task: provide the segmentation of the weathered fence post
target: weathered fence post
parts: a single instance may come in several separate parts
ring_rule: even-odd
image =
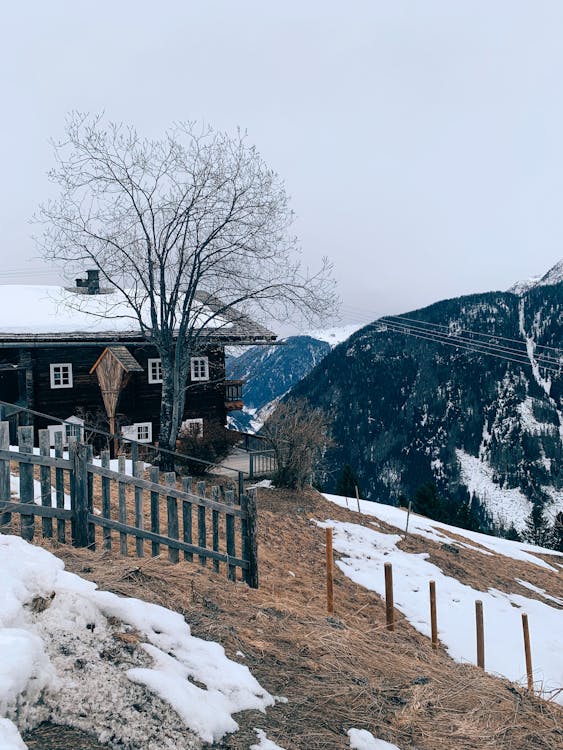
[[[4,459],[0,459],[0,509],[4,502],[10,502],[11,498],[10,489],[10,467],[9,460]],[[9,423],[4,421],[0,421],[0,450],[9,451]],[[0,512],[0,526],[5,530],[9,530],[11,523],[11,513],[7,512]]]
[[[477,666],[483,669],[485,668],[485,658],[484,635],[483,604],[481,600],[476,600],[475,603],[476,627],[477,653]]]
[[[134,475],[134,467],[138,460],[139,456],[139,446],[137,442],[132,442],[130,443],[131,447],[131,451],[132,471],[132,475]]]
[[[235,518],[233,514],[227,512],[225,521],[226,525],[226,535],[227,557],[235,557],[236,553],[235,540]],[[234,581],[236,580],[236,566],[228,562],[227,567],[227,575],[229,580]],[[234,493],[232,489],[225,490],[225,504],[232,506],[234,503]]]
[[[75,443],[73,454],[73,474],[74,478],[73,485],[74,493],[72,529],[72,544],[76,547],[87,547],[89,543],[88,524],[88,445],[81,443]]]
[[[326,539],[326,578],[327,600],[327,610],[331,615],[334,611],[334,601],[333,578],[334,569],[333,554],[333,529],[330,527],[326,527],[325,531]]]
[[[203,505],[198,505],[198,545],[203,548],[207,548],[206,507]],[[203,498],[205,497],[205,482],[201,481],[197,483],[197,491],[199,496]],[[201,565],[204,566],[207,564],[207,559],[205,555],[199,554],[199,560]]]
[[[55,481],[56,503],[57,508],[64,509],[64,469],[57,467],[55,470]],[[55,458],[63,458],[63,439],[61,431],[57,431],[55,434]],[[65,519],[57,519],[57,538],[58,542],[65,543]]]
[[[183,541],[191,545],[193,541],[192,535],[193,533],[192,508],[192,504],[189,500],[185,499],[182,502]],[[182,477],[182,491],[187,494],[192,494],[192,477],[188,476]],[[184,559],[188,561],[193,561],[193,553],[185,550],[184,553]]]
[[[258,565],[258,546],[257,523],[256,489],[248,489],[247,494],[243,496],[242,510],[246,511],[247,516],[246,521],[246,533],[244,537],[244,557],[248,561],[249,565],[246,571],[245,579],[247,584],[252,588],[258,588],[259,584]]]
[[[121,481],[118,481],[118,514],[119,522],[124,525],[127,525],[126,487],[125,483]],[[122,531],[120,533],[120,552],[122,556],[127,556],[128,552],[127,547],[127,536],[126,532]],[[118,458],[118,471],[120,475],[124,475],[126,472],[126,458],[124,454],[121,454]]]
[[[392,567],[391,563],[384,563],[385,587],[386,617],[386,626],[389,631],[394,631],[394,607],[393,584]]]
[[[102,517],[109,519],[111,518],[110,483],[110,478],[102,476],[101,482],[102,486]],[[103,548],[110,551],[112,546],[111,529],[109,527],[103,527]],[[101,452],[101,464],[103,468],[110,469],[110,450],[105,450]]]
[[[432,648],[436,653],[438,650],[438,642],[437,619],[436,596],[436,586],[435,581],[431,580],[429,584],[430,599],[431,631]]]
[[[32,464],[26,464],[22,463],[19,468],[20,474],[20,501],[33,507],[34,501],[34,468]],[[29,426],[23,426],[18,428],[18,439],[19,451],[22,453],[32,453],[33,449],[33,427]],[[21,513],[21,537],[27,541],[32,541],[34,536],[35,527],[34,520],[34,515]]]
[[[253,452],[249,452],[249,479],[254,479],[254,454]]]
[[[410,517],[412,506],[412,501],[409,501],[407,513],[406,525],[405,530],[405,538],[407,537]]]
[[[134,493],[135,519],[135,527],[143,531],[144,527],[143,500],[143,489],[135,484]],[[144,465],[143,462],[137,460],[133,463],[132,470],[133,477],[142,478]],[[139,558],[144,557],[144,540],[142,536],[136,536],[136,553]]]
[[[52,507],[51,470],[49,466],[40,466],[41,503],[43,507]],[[40,454],[42,456],[50,456],[50,451],[49,430],[43,429],[38,431]],[[52,518],[48,517],[42,517],[42,533],[43,537],[52,538],[52,533],[53,527]]]
[[[159,493],[155,491],[151,491],[150,496],[150,506],[151,528],[151,532],[160,535],[160,512]],[[149,477],[151,482],[155,484],[159,484],[159,468],[152,466],[149,471]],[[157,541],[151,541],[151,554],[154,558],[160,554],[160,543]]]
[[[167,533],[170,538],[179,540],[178,506],[177,499],[175,496],[167,496]],[[178,548],[168,547],[168,557],[171,563],[179,563],[179,552]],[[175,472],[166,472],[164,476],[165,482],[169,487],[176,487],[176,477]]]
[[[359,490],[357,485],[355,485],[355,493],[357,504],[357,509],[359,514],[361,515],[360,501],[359,496]]]
[[[522,621],[524,642],[527,679],[528,690],[532,693],[534,688],[533,681],[533,674],[531,652],[528,618],[527,614],[522,613]]]
[[[219,552],[219,513],[216,509],[212,509],[212,547],[215,552]],[[219,502],[220,494],[219,486],[211,486],[211,497],[214,502]],[[213,567],[215,572],[219,572],[219,560],[215,559],[213,561]]]
[[[94,511],[93,499],[94,495],[94,474],[87,469],[87,505],[88,513],[93,515]],[[95,550],[96,548],[95,535],[96,528],[94,523],[88,522],[88,545],[90,549]],[[87,465],[94,463],[93,462],[93,447],[90,443],[86,445]]]

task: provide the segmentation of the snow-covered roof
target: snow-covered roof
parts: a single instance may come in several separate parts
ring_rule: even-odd
[[[141,337],[140,326],[131,310],[117,293],[104,293],[91,295],[79,294],[59,286],[39,285],[0,285],[0,341],[20,341],[84,340],[133,340]],[[274,333],[245,317],[232,312],[216,317],[205,325],[206,334],[212,338],[227,342],[255,343],[263,340],[270,342],[275,338]],[[201,306],[201,314],[205,321],[220,301],[208,297]]]

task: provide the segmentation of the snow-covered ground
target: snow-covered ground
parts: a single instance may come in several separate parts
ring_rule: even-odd
[[[532,509],[532,505],[519,488],[507,489],[503,488],[494,481],[492,468],[481,459],[473,456],[460,449],[456,449],[456,455],[459,462],[462,481],[467,487],[470,494],[475,494],[487,509],[491,515],[495,523],[503,525],[507,528],[512,524],[518,531],[522,531],[525,527],[527,519]]]
[[[20,750],[25,747],[19,733],[47,719],[95,733],[102,742],[113,742],[124,748],[150,750],[199,748],[202,741],[211,742],[239,728],[232,714],[247,709],[265,710],[275,699],[261,686],[246,667],[227,658],[221,645],[195,638],[181,615],[159,606],[97,590],[96,585],[64,570],[63,563],[53,555],[14,536],[0,535],[0,708],[0,747],[4,750]]]
[[[517,531],[523,531],[526,526],[526,521],[532,509],[532,504],[519,488],[506,489],[500,486],[494,479],[492,468],[481,458],[475,457],[460,449],[456,449],[456,454],[460,467],[461,479],[466,486],[470,494],[475,494],[488,510],[492,517],[494,522],[508,528],[513,524]],[[563,491],[550,487],[541,487],[552,500],[546,506],[545,510],[547,518],[552,521],[556,514],[563,509]],[[531,431],[533,425],[529,420],[528,425]]]
[[[341,556],[337,564],[344,574],[357,583],[384,596],[384,563],[391,563],[393,567],[395,606],[415,628],[430,637],[429,597],[428,588],[430,579],[436,581],[439,638],[451,656],[458,661],[475,663],[475,600],[481,600],[484,606],[486,670],[526,685],[526,673],[522,634],[521,613],[528,613],[530,625],[535,688],[547,697],[552,696],[563,705],[563,684],[563,611],[550,605],[559,601],[527,582],[515,578],[515,591],[522,585],[540,595],[543,601],[497,590],[479,591],[443,573],[438,566],[429,562],[427,553],[410,554],[397,547],[403,535],[377,531],[378,519],[404,532],[408,515],[405,510],[362,500],[359,505],[363,515],[374,518],[368,526],[328,520],[320,524],[334,528],[334,548]],[[443,543],[475,550],[485,555],[497,554],[536,565],[549,570],[555,575],[560,574],[563,555],[557,552],[464,530],[411,514],[409,521],[409,533]],[[347,505],[345,498],[326,494],[327,499],[342,507]],[[536,555],[540,552],[553,557],[553,566]],[[349,506],[355,510],[355,502]]]
[[[203,742],[210,743],[239,728],[232,714],[248,709],[264,710],[278,700],[262,688],[246,666],[227,658],[223,648],[217,643],[193,637],[182,615],[160,606],[98,590],[96,585],[64,570],[64,563],[50,553],[15,536],[0,535],[0,728],[0,750],[27,750],[20,733],[48,720],[94,733],[100,741],[128,750],[189,750],[202,747]],[[379,740],[364,729],[349,729],[350,748],[360,750],[398,750],[395,746]],[[257,740],[248,750],[285,750],[256,728]]]

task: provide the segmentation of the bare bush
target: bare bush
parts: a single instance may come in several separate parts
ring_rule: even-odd
[[[301,489],[313,483],[316,470],[326,450],[332,443],[327,415],[319,408],[313,407],[304,398],[281,402],[265,424],[261,432],[275,453],[277,469],[273,479],[276,486],[294,489]]]

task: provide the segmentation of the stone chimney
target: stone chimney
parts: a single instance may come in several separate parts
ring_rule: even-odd
[[[76,278],[76,288],[83,290],[85,294],[94,295],[100,294],[99,271],[98,269],[87,270],[87,279]]]
[[[94,269],[92,270],[87,270],[87,280],[88,294],[100,294],[99,271],[100,270]]]

